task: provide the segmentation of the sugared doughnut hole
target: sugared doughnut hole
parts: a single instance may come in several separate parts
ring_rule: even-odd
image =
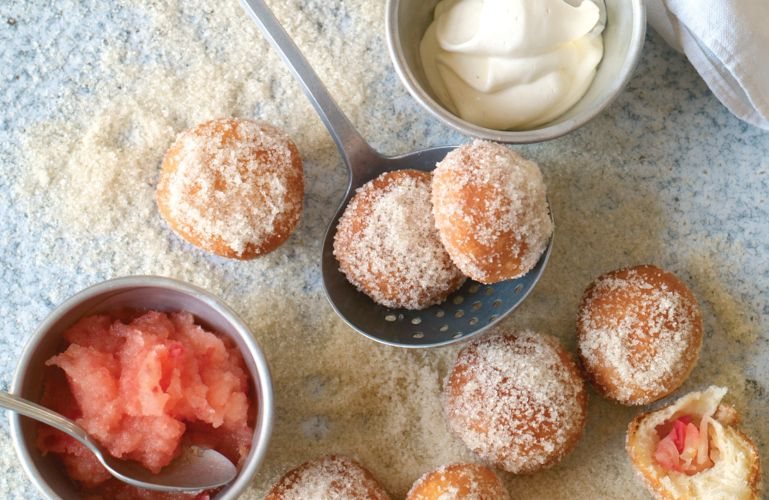
[[[555,338],[526,331],[493,334],[471,342],[461,350],[445,383],[443,400],[446,417],[450,428],[480,459],[512,473],[530,473],[552,466],[573,449],[582,433],[585,423],[587,399],[585,388],[576,363]]]
[[[250,259],[273,251],[286,240],[295,228],[302,212],[304,183],[302,164],[297,148],[286,134],[270,124],[246,119],[224,118],[206,122],[180,134],[165,155],[156,192],[156,199],[160,213],[175,232],[192,244],[205,250],[222,256],[241,259]]]
[[[671,273],[649,264],[612,271],[597,278],[585,291],[579,309],[577,324],[577,339],[579,356],[588,376],[605,397],[626,405],[642,405],[661,399],[682,385],[696,364],[702,342],[702,319],[696,299],[686,285]]]
[[[493,470],[485,466],[471,463],[463,463],[444,466],[425,474],[415,482],[407,495],[406,500],[462,500],[466,499],[483,500],[506,500],[510,498],[507,490],[501,480]]]
[[[444,301],[448,295],[460,287],[465,278],[453,263],[440,241],[435,227],[430,204],[430,173],[413,170],[400,170],[383,174],[361,187],[348,204],[338,224],[334,242],[334,254],[340,265],[340,269],[354,286],[377,303],[393,308],[422,309]]]
[[[440,238],[452,260],[465,275],[479,282],[488,284],[521,277],[534,267],[547,247],[553,229],[542,174],[537,164],[524,158],[506,147],[496,143],[476,140],[452,151],[437,165],[433,175],[432,192],[433,213]]]
[[[369,471],[357,462],[344,456],[330,455],[303,464],[289,471],[276,482],[265,496],[265,500],[298,500],[321,499],[378,500],[390,500],[389,496]]]

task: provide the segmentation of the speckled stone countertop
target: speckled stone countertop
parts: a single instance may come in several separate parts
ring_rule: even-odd
[[[572,351],[575,307],[583,287],[596,275],[623,265],[650,262],[672,270],[691,286],[703,309],[706,337],[701,359],[684,391],[712,383],[729,384],[744,415],[744,431],[755,439],[765,463],[769,463],[769,145],[769,134],[738,121],[717,101],[687,62],[651,31],[634,77],[617,101],[591,123],[565,138],[517,149],[541,163],[557,222],[554,253],[540,285],[513,320],[558,335]],[[109,46],[143,46],[143,5],[133,2],[95,2],[16,0],[0,4],[0,219],[0,388],[7,389],[24,343],[54,306],[86,286],[117,275],[150,273],[171,275],[213,288],[253,325],[261,321],[238,284],[217,287],[185,270],[183,260],[167,266],[121,236],[81,237],[43,215],[45,196],[29,203],[28,190],[18,187],[31,163],[28,137],[43,124],[69,119],[71,97],[97,92],[99,79],[109,80],[98,62]],[[364,136],[384,152],[391,153],[468,140],[433,119],[412,100],[396,78],[385,51],[383,12],[372,13],[368,24],[356,27],[354,13],[378,2],[362,0],[338,7],[312,3],[303,13],[335,41],[346,28],[366,35],[351,37],[346,43],[367,46],[354,78],[356,101],[342,103]],[[248,277],[287,289],[286,296],[307,297],[307,329],[322,329],[327,322],[313,320],[312,314],[329,314],[320,289],[319,242],[343,189],[344,170],[318,119],[287,123],[288,132],[299,134],[308,178],[304,220],[288,244],[274,255],[248,268]],[[33,490],[18,462],[9,437],[7,418],[0,419],[0,498],[31,498]],[[313,115],[276,56],[261,45],[267,56],[257,63],[272,66],[262,82],[272,98],[300,101],[306,116]],[[237,264],[207,257],[182,244],[158,222],[153,222],[168,243],[168,255],[183,251],[224,281],[239,275]],[[173,18],[199,33],[209,51],[235,51],[243,41],[222,41],[223,33],[205,17],[185,12]],[[238,94],[251,91],[246,86],[234,89],[231,101],[211,113],[239,113],[277,119],[275,107],[238,108]],[[346,68],[310,57],[335,94],[346,85]],[[138,51],[135,64],[163,62],[164,54]],[[629,476],[628,497],[645,498],[642,488]],[[266,338],[268,358],[274,349],[273,365],[284,361]],[[608,405],[595,396],[591,400],[600,415]],[[194,115],[176,124],[177,132],[199,117]],[[282,274],[273,276],[272,266],[286,264]],[[121,256],[118,244],[130,249],[131,257]],[[625,423],[635,411],[622,410]],[[155,11],[166,3],[153,1]],[[621,443],[621,424],[615,441]],[[164,37],[157,29],[151,36]]]

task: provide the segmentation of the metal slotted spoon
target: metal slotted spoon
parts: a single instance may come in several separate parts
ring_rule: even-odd
[[[324,286],[329,302],[342,319],[358,332],[378,342],[401,347],[430,347],[448,344],[477,334],[489,328],[515,309],[532,290],[543,272],[552,250],[552,237],[535,267],[523,277],[486,286],[469,280],[443,303],[423,310],[392,309],[377,304],[350,284],[342,272],[333,253],[333,242],[338,221],[356,189],[384,172],[406,168],[429,171],[457,146],[442,146],[393,157],[385,157],[370,147],[342,112],[316,74],[272,13],[263,0],[241,0],[242,5],[293,72],[333,138],[349,171],[347,190],[338,210],[328,227],[323,245],[321,266]]]

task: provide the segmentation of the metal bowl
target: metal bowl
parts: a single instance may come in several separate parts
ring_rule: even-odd
[[[607,12],[607,24],[603,33],[604,53],[593,82],[584,96],[567,112],[549,123],[527,130],[504,131],[484,128],[463,120],[445,108],[436,98],[426,79],[419,53],[419,45],[423,35],[433,18],[433,11],[439,0],[388,0],[386,10],[386,35],[389,52],[397,73],[409,92],[426,110],[445,123],[466,135],[499,142],[521,144],[539,142],[553,139],[573,131],[591,120],[612,102],[627,84],[640,57],[645,35],[646,19],[643,0],[605,0]]]
[[[62,333],[82,317],[124,308],[166,311],[187,311],[193,314],[199,325],[232,339],[240,350],[251,377],[257,411],[251,450],[235,480],[217,494],[215,499],[234,499],[245,490],[264,458],[272,430],[274,409],[271,379],[267,362],[247,327],[227,305],[204,290],[172,279],[147,276],[138,276],[109,280],[86,289],[64,302],[51,313],[28,342],[22,354],[9,392],[37,402],[42,397],[42,381],[45,361],[62,350]],[[36,423],[13,412],[10,416],[11,436],[22,466],[35,486],[48,498],[75,498],[79,495],[58,461],[50,456],[43,457],[35,445]]]

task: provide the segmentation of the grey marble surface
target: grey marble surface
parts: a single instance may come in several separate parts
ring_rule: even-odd
[[[692,386],[714,380],[738,380],[748,433],[756,438],[765,462],[769,459],[769,173],[769,134],[738,121],[716,100],[683,57],[668,48],[658,36],[650,32],[640,64],[624,93],[602,115],[575,133],[555,141],[519,148],[541,163],[550,187],[558,227],[549,280],[543,280],[543,291],[530,299],[544,311],[577,299],[547,298],[559,290],[558,277],[573,269],[582,284],[596,274],[624,264],[651,261],[675,271],[691,285],[704,309],[707,342]],[[41,122],[68,117],[67,100],[74,94],[89,94],[103,77],[95,62],[108,44],[142,45],[142,12],[129,6],[112,6],[113,2],[51,2],[11,0],[0,3],[0,222],[0,388],[7,388],[24,343],[44,317],[62,300],[92,283],[114,276],[108,244],[68,236],[20,204],[16,184],[27,167],[23,137]],[[466,140],[424,113],[402,89],[384,53],[382,37],[372,37],[372,60],[361,63],[374,66],[381,77],[371,85],[353,118],[373,144],[388,153]],[[307,154],[309,164],[322,164],[326,174],[308,174],[308,220],[300,229],[299,242],[309,241],[307,250],[291,246],[281,258],[291,260],[293,252],[317,256],[317,241],[341,194],[342,169],[337,157]],[[0,420],[0,498],[30,498],[31,491],[9,443],[7,418]],[[297,272],[303,283],[297,289],[318,295],[319,269],[312,265]],[[105,255],[102,264],[76,263],[61,256],[86,250]],[[363,122],[362,116],[386,117],[398,115],[409,127]],[[156,271],[152,264],[135,263],[122,268],[136,274]],[[334,21],[337,13],[318,10],[321,20]],[[231,264],[211,261],[228,274]],[[543,325],[566,323],[568,314]],[[269,277],[269,269],[253,271]],[[139,54],[149,60],[158,54]]]

